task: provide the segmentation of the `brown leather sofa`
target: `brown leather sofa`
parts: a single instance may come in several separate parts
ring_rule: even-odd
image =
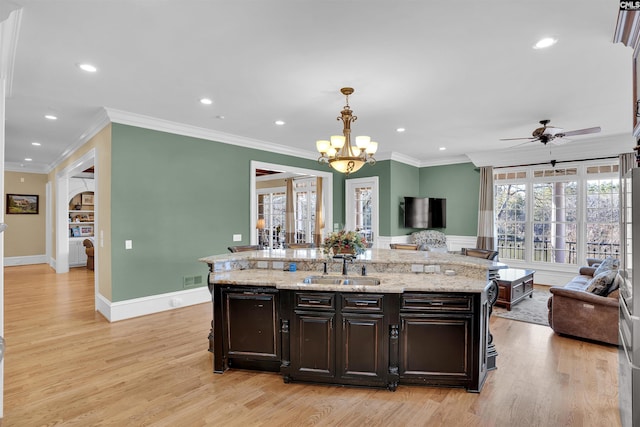
[[[579,275],[563,286],[552,286],[550,290],[551,296],[548,301],[548,318],[550,327],[557,333],[616,345],[618,344],[619,292],[618,288],[621,278],[619,274],[615,274],[614,282],[610,285],[608,289],[616,289],[604,295],[598,295],[589,291],[589,281],[594,277],[594,273],[601,260],[593,259],[587,259],[588,265],[580,268]]]

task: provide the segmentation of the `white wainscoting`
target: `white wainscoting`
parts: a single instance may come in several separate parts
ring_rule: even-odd
[[[458,252],[464,247],[476,247],[477,240],[477,236],[466,236],[446,235],[447,245],[447,250]],[[390,243],[411,243],[410,235],[401,235],[399,236],[379,236],[375,243],[374,247],[379,248],[388,249]]]

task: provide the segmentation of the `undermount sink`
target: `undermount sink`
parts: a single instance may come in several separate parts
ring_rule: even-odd
[[[304,279],[303,283],[308,284],[340,285],[363,286],[375,286],[380,285],[380,279],[371,277],[361,276],[309,276]]]

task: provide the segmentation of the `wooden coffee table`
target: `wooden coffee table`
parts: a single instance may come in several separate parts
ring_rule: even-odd
[[[507,268],[509,269],[502,269],[498,271],[499,275],[497,279],[499,288],[499,294],[495,305],[505,306],[510,311],[512,306],[524,299],[527,296],[532,297],[534,280],[533,277],[535,270]]]

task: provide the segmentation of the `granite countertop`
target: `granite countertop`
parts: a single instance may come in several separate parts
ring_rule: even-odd
[[[330,277],[342,278],[340,260],[327,259],[319,249],[278,249],[224,254],[201,258],[199,261],[209,264],[211,272],[209,279],[211,284],[219,284],[274,287],[278,289],[325,291],[399,293],[415,291],[432,292],[482,292],[487,284],[487,270],[506,268],[505,264],[461,255],[423,251],[410,251],[383,249],[369,249],[348,264],[350,277],[362,277],[358,274],[363,265],[367,268],[367,277],[380,279],[380,285],[304,284],[304,279],[309,276],[322,276],[323,266],[327,263]],[[296,263],[297,271],[285,271],[291,262]]]
[[[210,279],[211,283],[220,284],[274,287],[278,289],[299,290],[358,292],[401,293],[414,291],[433,292],[482,292],[487,284],[487,280],[475,279],[459,275],[450,276],[440,273],[427,274],[423,273],[406,273],[402,274],[388,273],[376,273],[366,277],[370,277],[380,279],[380,284],[368,286],[352,285],[306,284],[302,282],[306,277],[314,275],[320,276],[321,273],[310,271],[300,271],[292,272],[273,270],[265,270],[252,269],[230,271],[211,274]],[[329,277],[344,277],[338,274],[330,274]],[[355,278],[362,276],[349,275]]]

